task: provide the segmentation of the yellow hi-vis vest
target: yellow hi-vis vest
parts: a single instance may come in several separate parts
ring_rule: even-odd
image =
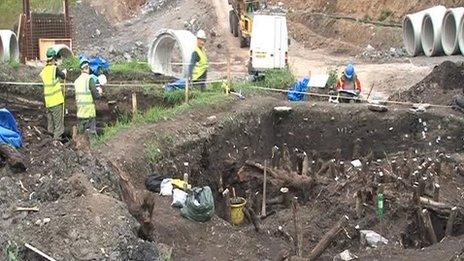
[[[205,73],[208,68],[208,59],[205,51],[204,48],[202,49],[197,46],[195,49],[195,53],[196,51],[199,57],[199,60],[194,67],[192,74],[192,80],[196,81],[197,80]]]
[[[89,83],[91,78],[89,74],[83,73],[74,81],[76,101],[77,111],[77,118],[84,119],[92,118],[96,117],[96,109],[95,105],[90,89]]]
[[[60,79],[56,77],[56,66],[52,65],[46,65],[40,74],[42,79],[44,88],[44,92],[45,106],[48,108],[56,106],[64,103],[64,98],[61,86]]]

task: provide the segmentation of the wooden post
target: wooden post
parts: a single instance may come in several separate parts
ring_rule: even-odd
[[[287,208],[291,206],[292,201],[291,196],[289,192],[289,189],[285,187],[282,187],[280,190],[280,191],[282,195],[282,204]]]
[[[451,210],[451,212],[447,222],[445,233],[445,236],[448,237],[452,236],[453,229],[454,223],[455,220],[458,212],[457,209],[458,211],[457,207],[453,207]]]
[[[72,139],[75,143],[77,140],[77,126],[73,125],[75,126],[72,126]]]
[[[228,95],[230,92],[232,80],[231,82],[231,68],[230,57],[228,57],[227,62],[227,81],[226,94]]]
[[[343,227],[349,219],[345,214],[328,232],[327,232],[313,249],[310,254],[308,258],[310,259],[308,260],[316,260],[331,243],[338,234],[343,228]]]
[[[309,170],[310,166],[309,159],[306,153],[305,152],[304,157],[302,164],[302,170],[301,175],[305,176],[309,176]]]
[[[355,196],[356,198],[356,210],[357,218],[360,219],[362,218],[363,212],[362,191],[357,191]]]
[[[438,183],[434,183],[433,190],[433,200],[438,202],[439,201],[439,197],[440,185]]]
[[[185,103],[188,103],[189,101],[189,82],[187,79],[185,87]]]
[[[293,204],[292,208],[293,212],[293,218],[295,230],[295,232],[297,240],[297,250],[296,252],[297,256],[302,257],[303,236],[303,232],[301,226],[299,214],[299,205],[296,199],[292,202]]]
[[[267,177],[267,162],[268,161],[264,160],[264,170],[263,187],[263,192],[262,203],[261,216],[265,217],[266,215],[266,199]]]
[[[429,238],[432,244],[436,244],[438,242],[437,237],[434,230],[431,220],[429,211],[427,209],[423,209],[421,213],[421,215],[422,221],[427,232]]]
[[[135,92],[133,92],[132,95],[132,112],[133,118],[135,118],[137,114],[138,109],[137,108],[137,96]]]

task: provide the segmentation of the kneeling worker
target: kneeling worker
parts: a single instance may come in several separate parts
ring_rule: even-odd
[[[361,92],[361,83],[356,74],[354,66],[352,64],[348,64],[345,69],[344,72],[338,80],[337,83],[337,91],[354,91],[358,96]]]
[[[78,125],[78,133],[85,133],[96,134],[96,108],[94,100],[100,97],[102,93],[102,89],[96,86],[94,81],[90,75],[90,68],[88,60],[82,60],[80,64],[81,74],[74,83],[75,89],[77,111]]]
[[[197,46],[192,54],[190,63],[189,67],[189,71],[188,80],[193,83],[193,86],[199,86],[202,91],[206,88],[207,73],[208,65],[208,60],[205,49],[206,34],[203,30],[199,30],[196,35],[197,39]]]

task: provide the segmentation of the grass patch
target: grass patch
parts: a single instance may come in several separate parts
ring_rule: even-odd
[[[153,107],[146,112],[135,116],[132,121],[128,116],[119,120],[113,125],[105,127],[102,134],[96,137],[92,138],[92,146],[97,146],[103,144],[111,138],[115,136],[121,131],[135,125],[142,124],[148,124],[157,122],[161,120],[166,120],[180,114],[186,110],[206,106],[213,106],[232,98],[212,88],[211,88],[204,92],[197,92],[197,96],[187,104],[185,103],[172,107],[165,107],[157,106]]]
[[[110,64],[110,71],[114,73],[138,73],[142,72],[144,73],[149,72],[147,73],[151,72],[151,70],[147,62],[141,61],[132,61],[128,62],[118,62]]]
[[[22,13],[22,1],[18,0],[0,0],[0,28],[8,29],[12,29],[17,26],[19,19],[19,14]],[[61,13],[62,9],[62,0],[30,0],[31,10],[33,12]],[[74,4],[77,0],[71,0],[69,4]]]
[[[151,164],[155,164],[161,160],[162,158],[162,153],[157,143],[155,142],[145,143],[145,151],[148,159]]]
[[[8,63],[11,68],[14,69],[18,69],[20,67],[20,63],[14,60],[10,60]]]
[[[329,88],[330,89],[336,89],[336,87],[337,81],[339,76],[337,70],[335,69],[328,69],[327,73],[329,76],[327,83],[327,85]]]
[[[170,105],[178,105],[184,102],[185,100],[185,91],[183,90],[176,90],[172,91],[164,92],[164,96],[163,97],[164,102]],[[198,91],[190,91],[189,94],[189,100],[196,99],[194,98],[198,97],[199,93]]]
[[[277,89],[287,89],[294,83],[296,79],[292,72],[288,69],[274,69],[266,72],[264,78],[259,80],[255,83],[258,86]]]
[[[61,66],[67,70],[70,71],[79,71],[80,69],[80,63],[79,58],[75,57],[71,57],[63,60]]]

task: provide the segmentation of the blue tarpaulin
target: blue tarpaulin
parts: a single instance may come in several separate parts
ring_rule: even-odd
[[[176,80],[175,82],[169,83],[165,85],[165,90],[168,91],[172,91],[176,90],[185,89],[186,83],[186,79],[181,78],[181,79]]]
[[[85,59],[89,61],[90,71],[91,69],[91,74],[93,74],[97,76],[99,75],[100,70],[106,71],[109,69],[110,63],[109,61],[104,58],[100,56],[87,57],[84,55],[80,55],[79,59],[81,60]]]
[[[8,144],[16,148],[20,148],[22,145],[22,138],[21,133],[18,128],[16,121],[14,117],[7,109],[3,108],[1,109],[0,110],[0,143]]]
[[[305,94],[298,92],[307,92],[309,84],[310,78],[308,77],[304,77],[296,82],[290,89],[288,93],[288,97],[289,101],[302,101],[304,98]]]

